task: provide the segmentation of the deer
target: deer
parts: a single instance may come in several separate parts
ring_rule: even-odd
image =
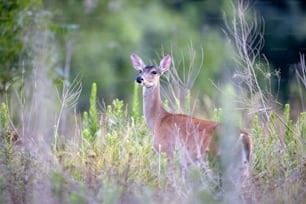
[[[149,65],[148,67],[139,56],[131,53],[130,58],[133,66],[139,73],[136,79],[136,82],[143,87],[143,111],[145,121],[153,136],[152,140],[155,151],[166,154],[168,160],[172,161],[175,151],[177,141],[181,141],[182,146],[187,150],[188,154],[193,161],[201,157],[207,155],[217,156],[220,152],[219,137],[220,132],[224,131],[224,127],[218,122],[208,120],[204,120],[182,114],[176,114],[168,112],[164,107],[160,94],[160,77],[170,68],[172,61],[172,57],[169,55],[164,56],[160,62],[159,66]],[[242,166],[242,174],[244,177],[248,176],[250,157],[252,147],[251,136],[245,131],[238,129],[237,140],[240,144],[239,153]]]

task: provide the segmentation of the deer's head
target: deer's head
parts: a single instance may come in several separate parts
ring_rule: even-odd
[[[166,71],[170,68],[172,60],[171,56],[169,55],[164,56],[160,63],[159,67],[155,66],[146,66],[142,60],[139,56],[135,54],[131,54],[130,58],[133,65],[135,69],[139,71],[139,75],[137,76],[136,81],[139,84],[148,88],[154,87],[158,84],[160,76]]]

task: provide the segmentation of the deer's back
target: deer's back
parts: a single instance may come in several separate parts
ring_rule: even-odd
[[[154,138],[153,140],[155,149],[169,154],[173,151],[175,146],[180,146],[185,147],[187,151],[195,154],[199,152],[202,154],[208,151],[212,152],[216,151],[216,142],[213,138],[219,125],[217,122],[198,119],[193,117],[181,114],[171,114],[169,113],[160,120],[156,125],[154,129]]]

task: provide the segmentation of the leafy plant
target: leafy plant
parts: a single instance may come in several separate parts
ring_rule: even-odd
[[[89,113],[85,111],[83,114],[83,136],[86,141],[90,143],[92,143],[96,140],[97,134],[98,131],[100,127],[99,126],[98,115],[96,105],[96,98],[97,90],[96,83],[93,83],[90,97],[90,106]]]
[[[28,66],[28,59],[30,58],[27,45],[24,42],[24,33],[31,24],[35,18],[35,15],[30,15],[35,13],[36,10],[41,7],[41,0],[29,0],[31,1],[23,0],[2,0],[0,3],[1,14],[0,23],[0,48],[0,94],[6,93],[12,83],[16,82],[20,77]]]
[[[139,110],[140,112],[139,103],[139,85],[135,83],[134,84],[133,96],[133,100],[132,113],[133,117],[135,120],[136,122],[139,118]]]
[[[7,108],[5,103],[2,103],[1,106],[1,118],[0,116],[1,120],[1,135],[5,135],[9,133],[9,120]],[[7,140],[6,142],[8,142]]]

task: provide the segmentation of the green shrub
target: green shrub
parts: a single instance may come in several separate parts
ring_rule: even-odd
[[[90,97],[90,106],[89,113],[85,111],[83,114],[83,137],[86,141],[87,142],[91,143],[95,142],[97,135],[97,133],[100,127],[99,123],[98,114],[96,106],[97,100],[96,102],[96,98],[97,90],[96,83],[93,83]]]

